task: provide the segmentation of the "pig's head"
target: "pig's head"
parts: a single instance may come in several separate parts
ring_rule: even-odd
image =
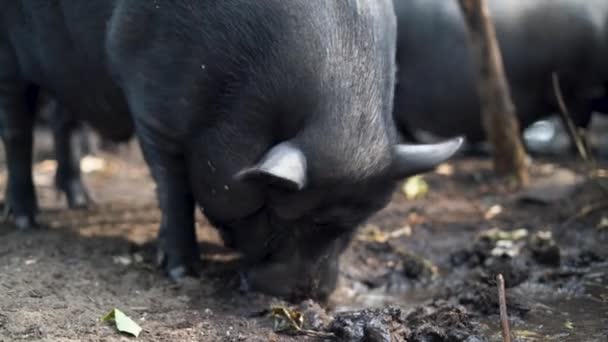
[[[229,244],[241,252],[250,265],[244,277],[252,289],[279,296],[295,299],[305,297],[324,299],[334,290],[337,281],[339,256],[348,244],[357,227],[369,217],[387,204],[397,181],[405,177],[430,170],[453,155],[460,147],[463,139],[458,138],[438,144],[424,145],[397,145],[393,147],[385,167],[374,172],[367,172],[365,177],[353,180],[346,177],[327,181],[315,171],[313,158],[308,151],[291,142],[280,143],[264,155],[257,164],[238,173],[235,178],[239,181],[256,184],[265,189],[266,201],[257,211],[237,222],[232,222],[224,232]],[[332,174],[333,170],[325,169],[324,174]]]

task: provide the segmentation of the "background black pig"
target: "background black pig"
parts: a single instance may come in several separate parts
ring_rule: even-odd
[[[52,133],[54,154],[57,164],[55,179],[56,188],[65,195],[69,207],[73,209],[80,209],[89,207],[93,202],[82,179],[80,165],[80,161],[83,156],[92,152],[91,139],[91,132],[85,129],[82,123],[78,121],[72,116],[64,112],[63,108],[53,99],[49,95],[30,88],[27,96],[28,110],[35,112],[38,125],[48,129]]]
[[[605,102],[594,100],[606,96],[606,84],[608,74],[608,2],[601,0],[488,0],[518,115],[523,129],[541,117],[558,111],[552,84],[552,72],[558,72],[566,102],[577,125],[586,127],[594,110],[606,110]],[[484,136],[480,116],[480,107],[476,87],[476,72],[468,46],[466,29],[457,1],[433,0],[394,0],[398,22],[398,78],[395,99],[395,116],[401,131],[411,139],[415,131],[422,130],[441,136],[464,134],[471,141],[481,141]]]
[[[425,146],[397,145],[392,113],[395,64],[395,19],[391,1],[386,0],[140,1],[114,0],[36,2],[23,0],[4,0],[0,17],[0,110],[9,171],[8,202],[16,218],[33,224],[36,200],[31,178],[31,139],[32,113],[23,106],[24,89],[35,85],[49,92],[70,113],[76,113],[105,136],[119,140],[129,138],[135,131],[156,183],[162,218],[159,240],[161,258],[170,276],[177,279],[195,271],[199,257],[194,228],[194,210],[196,202],[227,239],[251,263],[247,276],[253,288],[280,295],[325,296],[335,285],[337,257],[357,225],[386,204],[397,179],[430,169],[453,154],[460,147],[461,139]]]

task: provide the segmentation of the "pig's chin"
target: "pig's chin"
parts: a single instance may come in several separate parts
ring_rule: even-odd
[[[310,298],[320,301],[325,301],[336,287],[337,277],[337,273],[333,274],[325,272],[313,273],[315,272],[302,271],[288,263],[277,262],[273,263],[265,263],[250,268],[244,275],[244,279],[251,290],[260,292],[274,296],[283,298],[294,302]]]

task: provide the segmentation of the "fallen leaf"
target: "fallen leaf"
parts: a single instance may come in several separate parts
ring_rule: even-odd
[[[494,205],[488,209],[484,215],[485,220],[490,220],[494,218],[503,212],[503,207],[500,205]]]
[[[395,239],[400,237],[407,236],[405,237],[411,236],[412,232],[412,228],[408,225],[405,226],[397,230],[393,231],[389,233],[389,237],[392,239]]]
[[[424,216],[419,214],[415,212],[410,212],[412,213],[408,214],[407,222],[411,225],[416,225],[425,223],[426,219]]]
[[[128,256],[113,256],[112,258],[114,263],[120,265],[124,266],[128,266],[132,263],[132,259]]]
[[[387,232],[380,230],[380,228],[374,225],[367,225],[358,236],[357,239],[360,241],[374,242],[381,243],[385,243],[392,239],[396,239],[405,236],[410,236],[412,232],[411,226],[407,225],[400,229],[391,232]]]
[[[274,331],[279,332],[298,332],[303,329],[304,319],[303,314],[297,311],[289,309],[285,307],[279,306],[271,308],[271,316],[275,319],[274,324]]]
[[[528,339],[537,339],[542,337],[541,335],[533,331],[525,330],[515,330],[514,333],[517,337],[520,337]]]
[[[505,255],[513,258],[518,255],[519,255],[520,251],[520,246],[514,243],[513,240],[498,240],[494,248],[491,252],[491,255],[496,257],[505,256]]]
[[[527,230],[522,228],[511,231],[507,231],[501,230],[497,228],[493,228],[480,233],[480,237],[489,239],[493,241],[505,240],[514,241],[520,240],[525,238],[529,235]]]
[[[103,170],[106,166],[106,162],[104,159],[96,157],[90,156],[85,156],[85,157],[81,159],[80,166],[82,172],[86,174],[86,173],[90,173]]]
[[[142,330],[142,328],[129,317],[121,311],[115,308],[107,314],[101,318],[101,322],[114,322],[118,331],[129,334],[133,336],[138,337]]]
[[[608,169],[595,169],[597,170],[593,170],[591,174],[593,176],[603,178],[608,178]]]
[[[424,180],[422,176],[418,175],[419,176],[414,176],[407,179],[403,185],[402,189],[407,199],[411,200],[415,199],[419,199],[425,197],[428,192],[429,188],[428,183]]]
[[[454,167],[452,165],[445,163],[441,164],[436,168],[436,173],[440,175],[449,176],[453,175],[454,171]]]
[[[608,217],[604,216],[603,215],[600,221],[597,226],[598,229],[604,229],[608,228]]]
[[[388,241],[388,237],[386,233],[380,230],[379,226],[371,225],[366,225],[361,232],[356,238],[361,241],[373,242],[384,243]]]
[[[278,333],[296,334],[319,338],[335,338],[334,334],[316,330],[304,329],[304,316],[301,312],[281,306],[275,306],[270,309],[270,315],[275,319],[274,324],[274,331]]]

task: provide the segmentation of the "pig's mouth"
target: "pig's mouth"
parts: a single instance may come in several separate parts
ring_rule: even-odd
[[[248,262],[246,267],[240,274],[240,289],[247,292],[252,291],[257,291],[295,301],[310,298],[323,301],[332,293],[336,285],[338,273],[337,258],[330,247],[318,257],[304,256],[299,248],[289,248],[281,244],[283,236],[278,234],[270,239],[267,247],[269,252],[255,262]]]

